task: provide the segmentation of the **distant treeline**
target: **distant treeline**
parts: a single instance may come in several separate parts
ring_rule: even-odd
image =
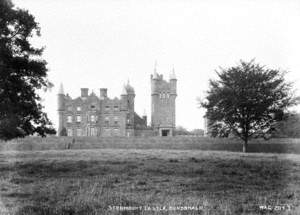
[[[292,113],[288,115],[286,119],[281,121],[277,123],[276,128],[276,132],[274,133],[274,137],[285,138],[285,137],[294,138],[299,138],[300,136],[300,114],[298,113]]]

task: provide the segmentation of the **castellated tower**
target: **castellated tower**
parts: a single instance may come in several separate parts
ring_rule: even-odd
[[[61,136],[62,136],[62,134],[64,127],[64,120],[65,104],[65,97],[64,92],[63,85],[61,84],[59,89],[57,97],[58,99],[58,111],[57,109],[58,113],[58,135]]]
[[[176,124],[175,123],[176,114],[175,111],[175,102],[177,95],[177,81],[174,70],[173,68],[172,72],[170,76],[169,82],[163,79],[163,75],[157,74],[155,67],[154,73],[151,77],[151,125],[154,130],[158,136],[173,136]]]

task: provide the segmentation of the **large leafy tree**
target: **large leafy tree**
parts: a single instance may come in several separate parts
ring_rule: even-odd
[[[44,49],[33,47],[30,42],[30,39],[35,36],[40,36],[40,29],[38,24],[33,16],[28,11],[15,8],[10,0],[0,0],[0,139],[6,140],[17,137],[23,137],[27,135],[36,134],[43,136],[47,134],[54,134],[55,132],[46,114],[42,111],[43,107],[41,103],[41,99],[37,92],[40,90],[45,90],[53,85],[47,80],[47,74],[46,61],[40,58]]]
[[[201,106],[207,109],[206,115],[210,129],[213,135],[218,136],[228,136],[230,133],[239,136],[243,141],[243,151],[247,153],[248,140],[252,137],[264,136],[272,132],[275,123],[283,118],[284,114],[289,106],[295,104],[295,101],[292,90],[292,84],[285,81],[284,76],[285,72],[273,69],[268,69],[252,61],[248,62],[240,61],[239,65],[229,68],[220,68],[220,71],[216,71],[218,78],[209,82],[209,88],[205,100],[201,102]]]

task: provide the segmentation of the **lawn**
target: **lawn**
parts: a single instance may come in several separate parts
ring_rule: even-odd
[[[300,214],[300,156],[295,154],[286,154],[256,153],[246,154],[234,152],[203,151],[199,150],[125,149],[91,149],[87,150],[56,150],[34,151],[0,151],[0,211],[15,215],[60,214],[180,214]]]

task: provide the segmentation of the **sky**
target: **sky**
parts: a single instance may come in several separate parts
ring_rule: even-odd
[[[300,84],[300,27],[300,0],[294,0],[191,0],[16,0],[12,0],[17,7],[28,9],[40,24],[42,36],[31,40],[34,45],[46,47],[43,57],[48,63],[48,78],[55,85],[51,90],[41,94],[46,111],[51,121],[57,126],[58,118],[57,111],[57,93],[60,83],[63,83],[65,92],[74,98],[80,96],[80,88],[88,87],[99,95],[99,88],[108,88],[108,96],[112,98],[120,96],[123,84],[129,80],[136,92],[135,103],[135,109],[138,114],[142,115],[145,110],[150,120],[151,107],[150,76],[153,72],[155,61],[157,61],[157,72],[164,75],[167,81],[173,66],[178,80],[176,107],[176,125],[189,129],[204,128],[203,116],[205,111],[199,108],[197,98],[204,98],[208,85],[208,80],[216,78],[215,70],[237,65],[240,59],[247,61],[255,58],[256,62],[269,68],[278,69],[289,71],[286,77],[288,81],[293,81],[296,90]],[[299,106],[293,109],[299,111]]]

